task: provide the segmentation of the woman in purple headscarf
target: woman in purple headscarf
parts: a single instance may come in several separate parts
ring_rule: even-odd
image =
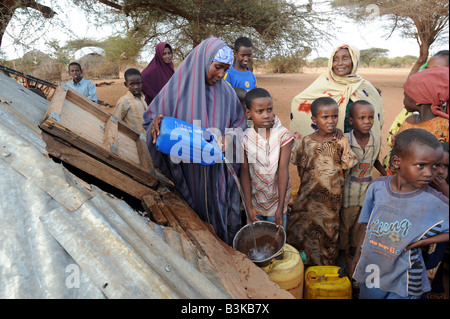
[[[157,151],[155,145],[162,117],[167,116],[174,117],[189,123],[200,121],[202,127],[211,129],[217,134],[237,135],[246,128],[246,122],[245,115],[239,100],[232,87],[222,80],[226,72],[233,62],[233,52],[222,40],[215,38],[209,38],[197,46],[184,60],[166,85],[156,97],[144,114],[144,127],[147,131],[147,144],[157,167],[170,179],[174,182],[178,190],[185,200],[202,219],[212,224],[216,233],[224,242],[231,244],[234,236],[241,226],[240,201],[239,191],[231,174],[224,163],[219,163],[206,167],[196,163],[173,163],[169,156]],[[239,175],[239,164],[236,160],[232,165]],[[234,139],[233,148],[240,144]]]
[[[145,69],[141,72],[143,83],[142,87],[142,91],[144,94],[148,106],[151,102],[168,81],[174,73],[174,68],[172,60],[173,54],[172,48],[169,44],[165,42],[160,42],[156,47],[155,52],[155,56]]]

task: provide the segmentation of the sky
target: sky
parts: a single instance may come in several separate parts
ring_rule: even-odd
[[[388,49],[387,57],[392,57],[410,55],[419,56],[419,47],[417,43],[414,39],[405,39],[401,37],[396,32],[387,40],[385,36],[388,31],[382,27],[383,23],[381,19],[376,17],[364,26],[359,25],[340,16],[334,21],[341,29],[329,43],[323,43],[317,51],[313,51],[308,58],[312,59],[320,56],[328,58],[334,47],[344,43],[355,45],[360,50],[367,49],[372,47]],[[111,34],[111,27],[101,27],[97,28],[87,21],[81,10],[74,6],[67,0],[59,0],[55,1],[47,0],[40,0],[39,2],[51,6],[51,2],[56,2],[63,8],[65,12],[59,12],[57,17],[66,22],[74,37],[83,38],[92,38],[96,40],[102,40]],[[36,49],[46,52],[45,40],[54,39],[58,39],[63,46],[68,39],[67,32],[61,32],[58,27],[54,28],[48,22],[46,28],[41,29],[45,32],[45,36],[36,43]],[[13,39],[8,35],[4,36],[1,50],[2,49],[8,59],[19,58],[25,53],[13,44]],[[143,51],[142,58],[143,61],[150,59],[154,52],[148,53]],[[15,30],[8,26],[7,32],[14,35]],[[440,48],[432,48],[431,53],[437,52]],[[300,3],[305,2],[305,0],[296,0]]]

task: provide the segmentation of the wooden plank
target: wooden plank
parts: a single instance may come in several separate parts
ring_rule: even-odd
[[[64,141],[47,133],[42,132],[42,137],[46,144],[48,153],[73,166],[78,168],[91,175],[103,181],[140,200],[146,196],[157,195],[157,192],[150,188],[136,181],[128,176],[105,164],[95,159]]]
[[[258,299],[265,298],[285,298],[293,299],[292,295],[270,280],[266,274],[243,254],[233,250],[216,236],[212,227],[209,223],[203,222],[195,212],[179,197],[176,194],[170,193],[162,195],[162,204],[171,212],[162,212],[168,217],[168,226],[174,228],[175,231],[185,233],[193,244],[197,249],[203,260],[207,260],[213,271],[217,276],[225,290],[234,298],[254,298]]]
[[[81,108],[90,113],[94,116],[100,119],[101,121],[106,122],[109,117],[110,117],[110,113],[100,107],[98,107],[96,103],[82,95],[82,94],[71,88],[67,88],[66,100],[72,101],[73,103],[77,105]],[[63,89],[59,87],[58,89]]]
[[[63,105],[66,98],[67,92],[67,91],[61,89],[56,91],[51,101],[46,113],[44,117],[44,120],[50,117],[57,121],[60,117]]]
[[[168,221],[162,210],[160,208],[155,200],[156,196],[159,197],[159,195],[154,196],[150,195],[147,195],[142,197],[142,206],[151,217],[151,218],[155,223],[161,225],[166,226],[168,225]]]
[[[108,118],[108,119],[105,126],[105,135],[104,142],[103,144],[108,148],[109,148],[112,153],[116,155],[119,155],[118,150],[118,120],[116,117],[112,116]]]
[[[140,132],[134,131],[125,123],[116,119],[113,115],[99,107],[91,101],[70,88],[66,90],[58,88],[47,114],[40,126],[41,129],[68,142],[81,150],[131,176],[139,182],[151,187],[156,186],[160,177],[156,175],[146,144],[140,138]],[[54,114],[55,110],[59,110],[59,118],[51,117],[50,114]]]

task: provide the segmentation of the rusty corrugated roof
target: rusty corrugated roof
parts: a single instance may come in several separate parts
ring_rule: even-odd
[[[0,298],[225,298],[229,297],[208,267],[204,265],[197,251],[181,236],[173,230],[156,225],[136,212],[126,203],[92,185],[87,187],[61,165],[54,162],[47,156],[44,143],[40,138],[39,124],[48,106],[48,102],[27,90],[17,83],[0,73],[0,199],[0,226],[3,230],[0,234]]]

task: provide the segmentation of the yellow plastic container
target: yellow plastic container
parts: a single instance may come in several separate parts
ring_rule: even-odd
[[[351,283],[347,275],[340,278],[339,271],[340,267],[334,266],[311,266],[306,270],[305,277],[305,299],[352,299],[352,292]]]
[[[304,266],[299,253],[295,248],[288,244],[284,245],[283,253],[271,260],[270,264],[260,268],[265,271],[271,280],[276,283],[283,289],[291,293],[296,299],[302,299],[303,295],[304,277]]]
[[[292,189],[292,198],[290,204],[293,204],[294,203],[299,191],[299,189]]]

